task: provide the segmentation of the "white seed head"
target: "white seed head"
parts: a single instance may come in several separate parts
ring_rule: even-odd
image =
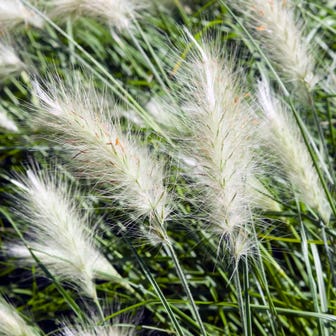
[[[71,16],[86,16],[99,19],[106,23],[119,29],[128,28],[131,24],[132,18],[139,16],[139,11],[145,7],[145,1],[135,0],[94,0],[96,1],[88,0],[50,0],[48,3],[50,16],[62,19]]]
[[[64,321],[62,331],[58,336],[136,336],[136,331],[135,326],[132,326],[135,321],[133,321],[128,318],[124,317],[117,319],[110,320],[109,322],[105,322],[103,326],[99,326],[99,318],[93,317],[87,321],[75,324],[72,324]]]
[[[248,183],[250,177],[255,175],[254,142],[254,118],[249,104],[245,101],[239,80],[234,74],[232,63],[222,58],[215,49],[206,44],[199,44],[194,40],[197,50],[183,67],[183,73],[177,75],[179,81],[185,85],[181,91],[185,115],[185,121],[192,135],[186,138],[183,144],[188,152],[185,156],[193,163],[194,169],[190,169],[190,174],[196,181],[196,185],[204,191],[203,203],[208,212],[209,230],[223,238],[246,226],[250,221],[250,210],[252,193],[249,192]]]
[[[143,146],[129,133],[122,132],[118,123],[112,116],[115,107],[108,106],[109,111],[99,103],[100,99],[94,90],[84,91],[80,85],[71,89],[63,87],[60,83],[54,83],[49,86],[57,90],[49,93],[42,90],[40,86],[36,86],[37,95],[42,105],[36,118],[38,125],[47,127],[52,133],[57,134],[56,141],[60,142],[71,158],[71,163],[81,175],[95,181],[97,188],[106,196],[118,201],[120,205],[133,212],[138,217],[148,216],[154,232],[162,237],[164,233],[161,228],[170,213],[170,198],[164,184],[164,164],[150,152],[147,147]],[[48,131],[49,140],[51,138]]]
[[[16,26],[21,24],[30,25],[40,28],[43,26],[43,20],[27,7],[19,0],[0,0],[0,33],[11,29]]]
[[[314,73],[315,65],[310,51],[308,39],[304,36],[302,23],[296,18],[293,7],[290,0],[240,0],[238,1],[232,1],[232,3],[238,11],[248,15],[248,22],[255,37],[262,42],[264,49],[287,81],[299,87],[302,83],[311,90],[319,80]]]
[[[12,47],[9,45],[0,41],[0,82],[6,79],[10,76],[21,71],[23,69],[24,65],[19,58]]]
[[[90,226],[90,213],[81,214],[73,199],[78,191],[71,192],[68,184],[60,178],[59,174],[49,174],[28,169],[26,177],[12,182],[21,189],[21,193],[19,213],[29,224],[29,228],[27,242],[33,250],[35,255],[54,276],[58,276],[62,280],[71,282],[85,291],[87,295],[94,297],[95,293],[94,278],[105,278],[120,279],[118,273],[99,251],[95,245],[93,239],[95,232]],[[35,262],[27,248],[21,245],[12,245],[8,247],[10,254],[20,259],[23,264],[31,264]]]
[[[329,221],[331,210],[324,191],[322,187],[307,148],[302,138],[296,122],[285,104],[280,101],[274,94],[268,81],[265,79],[259,82],[258,93],[259,102],[263,112],[265,120],[263,133],[277,157],[281,162],[284,170],[288,178],[301,201],[314,210],[327,222]]]
[[[16,125],[13,120],[11,120],[5,111],[0,107],[0,127],[10,131],[13,132],[18,132],[18,129]]]
[[[62,336],[134,336],[136,335],[134,329],[134,328],[119,327],[107,326],[81,326],[78,325],[74,326],[69,326],[65,327],[61,335]]]
[[[40,334],[36,330],[29,326],[17,312],[15,308],[9,304],[0,296],[0,335],[5,336],[37,336]]]

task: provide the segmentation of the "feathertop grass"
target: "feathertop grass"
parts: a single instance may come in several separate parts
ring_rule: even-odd
[[[90,215],[86,213],[82,214],[72,198],[78,196],[78,191],[74,190],[70,191],[70,186],[57,173],[53,174],[35,170],[32,168],[27,170],[27,176],[12,182],[21,189],[21,194],[18,198],[17,213],[30,225],[27,234],[27,242],[34,254],[53,274],[63,280],[73,284],[95,299],[96,293],[94,282],[94,278],[109,279],[120,279],[120,276],[95,245],[94,238],[96,234],[93,227],[90,227]],[[36,263],[26,246],[19,244],[9,244],[8,249],[9,254],[19,259],[22,265]]]

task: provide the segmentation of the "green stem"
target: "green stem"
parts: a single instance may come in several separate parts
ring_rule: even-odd
[[[244,302],[241,285],[240,282],[239,275],[237,270],[236,269],[233,276],[234,278],[237,291],[237,296],[238,304],[242,322],[243,324],[243,328],[244,336],[249,336],[248,331],[248,325],[246,316],[246,312],[244,308]]]
[[[331,251],[331,246],[329,246],[328,241],[326,234],[326,230],[325,225],[322,220],[320,222],[322,234],[322,238],[327,256],[329,264],[332,280],[332,282],[335,289],[336,287],[336,271],[334,265],[335,265],[334,262],[330,249]]]
[[[101,320],[101,321],[105,321],[105,316],[102,308],[99,301],[97,294],[97,292],[96,292],[94,297],[93,300],[98,310]]]
[[[311,91],[306,87],[307,94],[308,98],[308,103],[311,109],[312,109],[314,121],[317,129],[324,153],[328,153],[328,150],[323,131],[320,123],[319,120],[317,112],[312,95]],[[331,183],[334,183],[335,179],[335,177],[333,171],[333,167],[328,154],[326,154],[326,158],[329,171],[325,167],[325,172]],[[321,157],[320,160],[323,165],[324,162]]]
[[[188,284],[187,280],[180,264],[177,256],[172,246],[169,242],[165,242],[163,246],[166,252],[172,259],[176,268],[176,270],[186,293],[188,297],[190,303],[192,307],[192,312],[199,325],[201,332],[202,336],[207,336],[207,334],[202,320],[199,313],[198,309],[194,300]]]
[[[252,318],[250,304],[250,296],[248,291],[249,289],[249,270],[247,257],[244,262],[243,268],[244,278],[244,294],[245,306],[246,326],[247,330],[245,331],[246,335],[252,336]]]
[[[139,32],[147,47],[157,66],[159,70],[165,81],[165,84],[160,77],[160,83],[165,91],[169,96],[169,91],[167,87],[168,84],[168,88],[171,82],[168,78],[166,72],[163,68],[160,61],[147,38],[145,33],[136,19],[134,19],[134,23]]]
[[[302,247],[302,251],[307,272],[308,276],[308,281],[313,301],[314,308],[315,312],[320,313],[321,313],[320,307],[319,307],[317,291],[315,281],[314,279],[310,261],[309,256],[307,238],[304,226],[301,220],[301,225]],[[319,334],[325,336],[323,325],[321,320],[318,320],[319,332]]]
[[[75,50],[74,45],[71,40],[73,40],[73,29],[72,22],[71,18],[68,18],[67,21],[67,33],[71,38],[72,39],[68,39],[69,48],[70,52],[70,61],[73,66],[75,63]]]
[[[142,261],[137,252],[131,244],[129,242],[128,246],[129,245],[133,253],[143,272],[153,287],[157,295],[164,307],[174,326],[177,335],[182,336],[184,335],[180,326],[173,312],[171,307],[166,298],[162,292],[159,286],[151,274],[150,271],[144,262]]]
[[[147,55],[137,39],[134,35],[131,28],[130,30],[129,28],[128,32],[131,38],[137,49],[138,49],[142,56],[145,60],[153,74],[156,79],[162,88],[167,94],[168,92],[168,90],[166,85],[161,78],[159,74],[151,61]]]

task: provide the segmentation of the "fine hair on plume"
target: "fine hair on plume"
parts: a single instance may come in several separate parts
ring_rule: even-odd
[[[46,84],[44,89],[39,83],[35,82],[35,93],[40,103],[35,112],[34,121],[36,126],[45,130],[43,133],[45,138],[61,145],[68,159],[68,165],[81,176],[87,178],[92,183],[102,196],[115,201],[127,210],[131,210],[136,218],[149,218],[149,230],[161,242],[167,240],[165,224],[171,210],[171,198],[165,185],[165,167],[163,161],[137,139],[137,136],[129,131],[123,131],[121,125],[116,116],[120,115],[119,109],[113,101],[109,100],[109,104],[100,104],[107,99],[102,97],[92,86],[84,90],[81,80],[77,79],[71,87],[57,79]]]
[[[116,311],[120,311],[121,307],[119,303],[113,302],[112,305],[103,301],[101,304],[103,316],[98,316],[92,307],[87,307],[88,312],[85,314],[86,318],[81,321],[71,321],[67,319],[63,319],[59,322],[61,331],[54,336],[62,336],[133,336],[138,335],[137,328],[140,324],[142,317],[141,311],[130,314],[125,314],[125,313],[113,318],[104,318],[104,323],[101,319],[105,316],[111,316]]]
[[[303,92],[307,89],[312,90],[319,80],[315,73],[316,67],[312,54],[311,43],[305,35],[303,25],[296,15],[293,0],[237,0],[239,1],[232,0],[231,3],[237,11],[247,16],[247,24],[250,28],[253,35],[260,42],[265,52],[279,71],[285,81],[292,84],[299,92]]]
[[[11,77],[11,76],[15,75],[21,71],[25,66],[23,62],[21,60],[12,46],[4,39],[0,39],[0,83]]]
[[[322,218],[325,223],[328,223],[331,215],[331,208],[321,184],[311,158],[295,120],[286,104],[274,93],[270,83],[264,76],[258,85],[258,99],[261,109],[264,121],[262,129],[262,135],[272,152],[281,163],[284,172],[291,186],[299,199]]]
[[[6,131],[17,133],[19,130],[16,124],[10,117],[5,109],[0,105],[0,128],[7,130]]]
[[[20,315],[17,311],[15,307],[10,304],[3,298],[0,293],[0,335],[3,336],[42,336],[39,330],[29,325]]]
[[[115,269],[99,250],[94,239],[97,235],[95,227],[90,224],[95,220],[90,211],[81,211],[75,199],[80,196],[79,190],[75,187],[57,170],[51,171],[39,170],[35,163],[26,169],[26,176],[20,176],[10,180],[21,192],[20,196],[16,195],[14,199],[16,202],[15,211],[18,217],[25,223],[29,225],[29,229],[25,234],[24,243],[7,243],[6,248],[8,254],[16,258],[22,266],[35,264],[37,259],[49,272],[53,276],[72,285],[94,299],[96,299],[96,292],[94,279],[108,280],[119,283],[128,287]]]
[[[186,172],[194,182],[201,195],[199,201],[207,212],[208,219],[205,228],[219,239],[218,251],[222,253],[220,246],[237,262],[251,252],[250,246],[255,244],[253,232],[249,226],[252,225],[251,216],[254,200],[248,181],[260,173],[256,164],[256,156],[254,152],[257,146],[256,137],[256,131],[257,125],[252,107],[246,97],[232,60],[223,57],[213,42],[208,39],[199,42],[186,30],[187,41],[192,44],[189,56],[185,61],[182,60],[181,71],[176,73],[177,81],[182,84],[176,98],[181,100],[182,108],[184,113],[182,122],[190,132],[182,139],[180,148],[186,159],[184,163],[193,162],[190,166],[186,165]]]
[[[140,12],[147,7],[147,0],[94,0],[96,1],[88,0],[50,0],[46,5],[47,14],[51,17],[60,20],[64,20],[69,17],[78,18],[88,16],[100,20],[110,26],[121,30],[129,28],[132,24],[132,20],[138,17]]]
[[[23,2],[19,0],[0,0],[0,33],[6,32],[20,25],[23,26],[31,26],[39,28],[43,28],[42,27],[44,23],[42,19],[37,15],[27,6]]]

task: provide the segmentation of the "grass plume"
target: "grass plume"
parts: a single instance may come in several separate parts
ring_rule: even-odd
[[[16,308],[11,305],[7,302],[0,295],[0,334],[3,336],[37,336],[42,335],[38,331],[27,324],[24,319],[20,316],[16,310]]]
[[[0,5],[0,33],[3,33],[14,28],[15,27],[21,25],[30,25],[39,28],[43,27],[43,20],[29,9],[19,0],[1,0]]]
[[[17,198],[20,206],[17,210],[19,214],[29,225],[27,241],[37,257],[48,269],[52,274],[60,277],[60,279],[74,284],[80,288],[88,295],[95,298],[96,294],[94,282],[94,278],[119,280],[120,276],[114,268],[99,251],[94,242],[95,229],[90,226],[91,219],[89,214],[80,212],[77,204],[73,201],[73,197],[79,194],[77,190],[70,191],[70,186],[56,174],[50,174],[32,169],[27,169],[27,176],[12,182],[21,189],[21,196]],[[25,246],[17,244],[10,244],[8,248],[9,253],[19,259],[23,265],[35,263],[30,253]]]
[[[64,149],[71,158],[71,163],[81,175],[89,178],[98,183],[99,189],[106,197],[117,200],[120,205],[133,211],[136,217],[149,217],[151,226],[149,231],[160,240],[167,238],[163,226],[170,212],[170,198],[164,184],[164,164],[158,159],[144,146],[128,133],[122,132],[117,120],[113,117],[115,106],[104,106],[98,94],[90,89],[84,91],[78,86],[71,90],[58,82],[50,84],[49,88],[55,88],[48,92],[42,90],[41,86],[36,85],[36,92],[41,104],[35,123],[48,129],[57,137],[50,135],[50,139],[62,143]]]
[[[291,113],[284,103],[279,100],[273,92],[269,82],[265,79],[259,82],[258,93],[259,102],[262,109],[265,122],[265,127],[264,134],[273,151],[282,164],[284,170],[292,186],[298,195],[301,201],[317,212],[327,224],[331,214],[331,209],[314,167],[308,151],[304,143],[299,130]]]
[[[294,5],[291,0],[286,1],[280,0],[241,0],[233,2],[233,6],[239,11],[247,15],[248,19],[248,23],[254,35],[262,44],[264,49],[286,81],[292,84],[298,89],[303,86],[312,89],[318,81],[315,71],[315,63],[313,59],[310,46],[310,42],[304,34],[304,28],[302,22],[298,19],[294,9]]]
[[[177,74],[178,81],[184,85],[180,93],[185,115],[184,119],[191,134],[182,144],[187,149],[186,156],[193,160],[195,169],[190,170],[190,175],[196,180],[196,186],[203,190],[202,202],[208,213],[208,230],[219,236],[221,241],[226,242],[233,248],[232,252],[238,259],[243,256],[248,249],[235,247],[234,239],[238,233],[248,229],[253,201],[253,194],[249,192],[248,181],[256,175],[254,152],[254,144],[255,132],[253,126],[255,122],[251,108],[246,101],[231,61],[221,57],[220,53],[209,42],[199,43],[191,36],[195,49],[185,63],[181,74]],[[241,251],[240,256],[233,251]]]

